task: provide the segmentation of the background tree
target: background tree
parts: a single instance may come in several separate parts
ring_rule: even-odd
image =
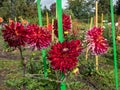
[[[15,19],[13,18],[21,16],[26,19],[31,19],[35,17],[37,17],[37,7],[35,2],[34,4],[34,0],[0,0],[0,13],[1,11],[0,16],[4,18],[5,19],[12,18]]]
[[[48,10],[46,6],[44,6],[44,9],[43,7],[42,12],[43,16],[46,16],[46,12],[50,13],[49,8]]]
[[[73,12],[75,17],[79,19],[86,19],[92,16],[93,16],[94,12],[94,1],[92,0],[68,0],[68,5],[69,3],[68,9],[72,10],[72,12]]]
[[[72,11],[73,10],[65,9],[64,8],[63,13],[64,13],[71,16],[72,19],[76,18],[75,17]]]
[[[0,0],[0,17],[3,17],[5,19],[9,14],[10,16],[11,10],[10,11],[11,8],[11,3],[10,5],[11,2],[7,0]]]
[[[99,8],[98,13],[100,17],[103,12],[104,16],[104,20],[105,19],[109,21],[111,21],[111,19],[110,15],[111,17],[110,12],[110,0],[98,0],[98,10]],[[100,20],[100,19],[99,18],[99,20]]]
[[[55,16],[56,14],[56,3],[52,3],[54,4],[51,4],[50,8],[50,12],[53,13],[51,14]]]
[[[15,9],[14,7],[16,14],[17,17],[21,16],[25,18],[27,17],[28,18],[32,18],[37,17],[37,8],[36,4],[32,3],[34,2],[29,2],[25,0],[16,0],[15,3]]]
[[[115,13],[118,15],[120,15],[120,0],[117,0],[115,7]]]
[[[101,13],[105,14],[107,14],[105,13],[110,14],[110,0],[98,0],[98,9],[99,9],[98,13],[101,14]]]

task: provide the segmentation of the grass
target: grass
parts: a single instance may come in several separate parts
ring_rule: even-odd
[[[20,68],[20,61],[16,60],[18,61],[12,60],[0,60],[0,90],[9,90],[9,89],[6,85],[5,81],[10,79],[14,79],[20,77],[20,71],[21,73]]]

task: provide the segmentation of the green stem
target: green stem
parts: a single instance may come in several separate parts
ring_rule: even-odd
[[[111,11],[112,25],[112,34],[113,40],[113,44],[114,58],[114,70],[115,78],[115,82],[116,90],[118,90],[119,85],[118,80],[118,74],[117,61],[117,57],[116,50],[116,46],[115,33],[115,28],[114,24],[115,26],[114,19],[114,13],[113,4],[113,0],[110,0]]]
[[[23,77],[25,77],[26,69],[26,60],[24,59],[21,46],[18,47],[18,48],[20,52],[21,59],[23,67]]]
[[[25,60],[24,59],[21,46],[18,47],[18,48],[20,52],[21,60]]]
[[[21,60],[23,67],[23,77],[25,77],[26,71],[26,60],[24,59],[21,46],[18,47],[18,48],[20,52]],[[23,83],[23,87],[22,90],[26,90],[26,85],[27,84]]]

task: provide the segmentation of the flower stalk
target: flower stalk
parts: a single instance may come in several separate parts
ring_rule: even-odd
[[[24,59],[21,46],[18,47],[20,53],[22,65],[23,65],[23,78],[25,78],[26,70],[26,60]],[[27,84],[23,83],[23,87],[22,90],[26,90],[26,85]]]

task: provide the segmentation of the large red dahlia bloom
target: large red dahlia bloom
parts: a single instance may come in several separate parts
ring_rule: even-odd
[[[25,33],[26,30],[25,30],[23,25],[21,23],[17,22],[13,22],[9,25],[5,25],[5,30],[2,30],[3,35],[4,39],[9,45],[11,47],[24,46],[25,44],[25,39],[26,41],[25,35],[26,31]]]
[[[108,44],[106,39],[104,38],[102,34],[103,34],[103,29],[102,28],[94,27],[88,31],[86,37],[87,42],[88,40],[88,46],[92,53],[92,54],[97,55],[102,54],[106,52],[107,52],[108,48]]]
[[[71,17],[67,15],[63,14],[62,17],[63,31],[64,37],[66,34],[64,32],[66,32],[67,30],[67,32],[71,30],[72,26],[71,21]],[[55,18],[53,27],[55,35],[58,37],[58,20],[56,19]]]
[[[27,44],[28,44],[32,47],[34,48],[41,49],[45,48],[49,46],[51,41],[51,35],[48,31],[47,28],[41,27],[38,26],[38,25],[32,24],[34,25],[29,25],[26,27],[28,34],[26,35],[27,39]]]
[[[48,58],[51,62],[51,67],[52,65],[53,69],[62,71],[62,72],[66,73],[67,70],[71,70],[76,66],[78,61],[77,57],[78,57],[82,50],[80,41],[78,40],[73,40],[69,42],[66,41],[62,43],[58,43],[53,46],[52,47],[50,51],[47,53],[49,54]]]

